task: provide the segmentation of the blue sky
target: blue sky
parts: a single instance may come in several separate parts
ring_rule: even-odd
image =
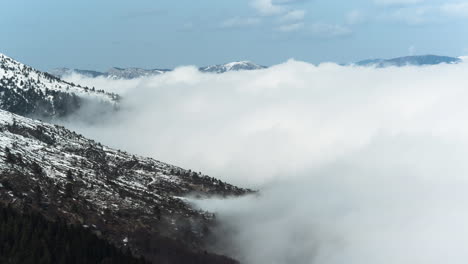
[[[206,65],[239,60],[251,60],[263,65],[270,65],[282,62],[290,58],[316,63],[325,61],[346,62],[375,57],[391,57],[415,54],[437,54],[455,56],[468,54],[468,0],[251,0],[84,0],[74,1],[52,0],[15,0],[0,2],[0,51],[21,61],[44,70],[56,67],[65,67],[104,70],[112,66],[155,68],[170,68],[180,65]]]

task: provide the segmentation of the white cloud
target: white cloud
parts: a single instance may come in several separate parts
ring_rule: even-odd
[[[259,12],[263,15],[275,15],[283,13],[285,10],[284,6],[274,4],[271,0],[252,0],[251,5]]]
[[[461,2],[457,3],[451,3],[445,4],[441,6],[441,11],[446,14],[449,15],[453,16],[468,17],[468,2]]]
[[[162,158],[167,161],[174,161],[189,168],[203,169],[215,175],[239,176],[240,181],[256,181],[273,176],[284,167],[286,171],[309,164],[310,159],[319,160],[328,156],[331,150],[340,152],[361,141],[358,131],[374,131],[368,126],[390,124],[394,117],[384,116],[396,114],[398,119],[417,111],[425,100],[434,99],[431,94],[441,92],[437,90],[440,86],[451,86],[455,89],[464,89],[468,81],[462,78],[468,65],[453,65],[422,68],[380,69],[359,69],[328,64],[318,66],[292,61],[265,70],[246,72],[235,72],[219,75],[203,74],[191,67],[185,67],[160,76],[126,81],[101,79],[73,79],[74,82],[112,91],[120,91],[125,99],[123,103],[123,109],[134,109],[130,112],[122,111],[120,118],[129,117],[114,124],[118,127],[107,126],[91,128],[95,136],[107,143],[142,154]],[[361,120],[352,120],[345,109],[362,109],[356,115],[366,117]],[[409,100],[417,91],[425,91],[417,104]],[[352,140],[344,142],[341,138],[351,134],[341,134],[341,128],[354,135]],[[382,111],[373,111],[375,120],[365,115],[371,106]],[[391,100],[391,110],[380,105],[379,101]],[[347,98],[353,101],[350,107],[341,104]],[[335,26],[319,26],[321,32]],[[368,97],[379,91],[383,93],[374,98]],[[255,172],[256,178],[250,178],[250,172]],[[441,72],[432,77],[436,68]],[[321,105],[325,100],[330,107]],[[378,103],[369,105],[368,100]],[[414,93],[402,95],[404,91]],[[414,86],[414,90],[404,90]],[[328,145],[337,143],[339,147]],[[337,109],[345,111],[336,113]],[[191,127],[185,130],[181,127]],[[231,171],[227,168],[237,168]]]
[[[304,23],[300,22],[299,23],[295,23],[282,25],[277,28],[279,31],[284,32],[290,32],[297,31],[303,28],[304,27]]]
[[[363,11],[359,10],[351,10],[346,14],[345,19],[347,24],[352,25],[359,24],[365,21],[365,15]]]
[[[306,14],[306,10],[300,9],[294,9],[293,4],[304,1],[306,0],[251,0],[251,6],[253,7],[262,15],[274,16],[282,25],[276,27],[276,30],[283,32],[290,32],[297,31],[304,27],[304,23],[300,21],[304,20]]]
[[[296,17],[302,17],[303,18],[305,14],[305,10],[293,10],[292,5],[296,3],[306,1],[304,0],[251,0],[250,5],[263,15],[283,15],[284,13],[288,13],[291,19],[299,19]]]
[[[416,47],[413,45],[411,45],[408,49],[408,54],[411,56],[415,55]]]
[[[261,19],[260,18],[250,17],[245,18],[239,17],[235,17],[226,20],[221,23],[221,27],[224,28],[226,28],[243,27],[256,25],[261,23]]]
[[[259,196],[236,200],[202,201],[201,206],[218,212],[217,219],[233,232],[220,232],[220,251],[233,254],[247,264],[292,263],[342,263],[357,264],[368,263],[391,264],[397,263],[464,264],[468,258],[468,212],[466,208],[468,201],[468,125],[466,121],[468,90],[468,63],[422,67],[383,68],[344,67],[333,64],[313,65],[295,60],[260,71],[233,72],[225,74],[202,74],[194,67],[184,67],[160,76],[130,81],[102,80],[94,84],[88,79],[88,85],[98,88],[124,91],[121,112],[109,120],[90,127],[68,124],[79,132],[115,147],[193,169],[240,185],[262,187]]]
[[[429,21],[434,18],[433,13],[435,7],[429,6],[419,6],[417,7],[409,7],[399,8],[394,10],[387,14],[383,14],[380,18],[385,20],[401,22],[411,25],[416,25],[425,23]]]
[[[292,21],[303,20],[305,16],[306,12],[305,10],[292,10],[283,15],[280,19],[282,21]]]
[[[323,37],[338,37],[348,35],[352,34],[352,30],[344,26],[336,24],[319,23],[315,23],[310,26],[309,29],[312,34],[316,36]]]

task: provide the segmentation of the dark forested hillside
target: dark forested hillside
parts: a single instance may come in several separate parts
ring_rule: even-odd
[[[243,195],[252,191],[237,187],[208,176],[174,166],[149,158],[139,157],[122,151],[109,148],[66,129],[62,127],[19,116],[0,110],[0,202],[6,204],[19,211],[30,210],[39,213],[48,219],[63,219],[70,225],[85,227],[118,248],[129,248],[131,252],[155,263],[236,263],[232,260],[205,252],[207,239],[210,235],[210,228],[216,220],[212,213],[200,211],[190,206],[182,196],[195,194],[202,196],[216,195],[221,196]]]
[[[119,249],[97,236],[89,230],[80,226],[72,226],[61,220],[49,221],[38,213],[26,212],[20,213],[13,209],[0,204],[0,263],[7,264],[47,264],[51,263],[64,264],[132,264],[140,264],[149,263],[140,258],[133,257],[129,251],[125,249]]]
[[[165,263],[218,264],[235,264],[236,262],[228,258],[202,252],[192,252],[186,249],[183,245],[172,240],[149,236],[142,246],[147,250],[155,251],[151,263],[141,257],[133,256],[128,248],[124,247],[119,249],[94,233],[89,228],[75,225],[70,225],[63,219],[48,220],[42,215],[31,210],[20,212],[8,206],[0,205],[0,263],[5,264],[131,264]]]

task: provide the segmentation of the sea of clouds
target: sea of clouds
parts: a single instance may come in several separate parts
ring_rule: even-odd
[[[217,231],[215,250],[235,257],[245,263],[265,264],[286,263],[296,264],[429,263],[465,263],[468,258],[468,77],[468,64],[374,68],[343,66],[330,63],[317,65],[292,60],[263,70],[211,74],[201,73],[194,67],[182,67],[163,75],[132,80],[112,80],[74,75],[67,77],[69,81],[120,93],[123,98],[118,114],[103,117],[93,125],[70,120],[67,126],[110,146],[147,156],[207,174],[241,186],[259,189],[260,194],[236,199],[216,199],[193,201],[198,207],[216,212],[222,224]]]

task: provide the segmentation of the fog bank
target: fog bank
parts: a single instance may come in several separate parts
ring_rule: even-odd
[[[198,206],[215,211],[222,223],[217,250],[237,257],[247,263],[400,263],[464,263],[468,258],[468,211],[464,210],[468,202],[468,162],[468,103],[468,64],[375,69],[359,67],[345,67],[334,64],[313,65],[292,60],[264,70],[202,75],[195,67],[183,67],[159,76],[128,81],[86,78],[75,76],[74,82],[121,93],[125,99],[119,114],[95,127],[73,122],[66,125],[105,144],[209,174],[238,185],[262,189],[259,196],[230,200],[197,201]]]

